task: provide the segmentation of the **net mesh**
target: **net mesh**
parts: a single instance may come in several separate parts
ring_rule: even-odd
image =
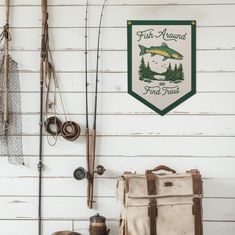
[[[8,107],[9,121],[7,125],[3,120],[4,109],[5,105],[4,99],[5,95],[5,89],[3,67],[4,53],[0,51],[0,156],[7,156],[10,163],[17,165],[23,165],[24,163],[23,159],[22,138],[22,126],[21,107],[21,103],[20,86],[18,66],[16,62],[9,55],[9,67],[8,90]]]

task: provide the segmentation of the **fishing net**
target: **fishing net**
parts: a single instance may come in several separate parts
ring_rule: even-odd
[[[23,159],[22,140],[22,128],[21,107],[21,103],[20,86],[18,66],[16,62],[9,55],[9,70],[8,85],[7,89],[8,101],[6,105],[5,101],[6,91],[4,80],[3,63],[4,65],[4,54],[2,50],[0,53],[0,156],[7,156],[10,163],[17,165],[24,165]],[[7,123],[3,122],[4,108],[7,105],[8,115],[9,113],[9,119]]]

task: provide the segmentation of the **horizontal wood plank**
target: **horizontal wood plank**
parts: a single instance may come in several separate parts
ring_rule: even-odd
[[[0,220],[0,226],[3,231],[7,231],[7,235],[14,235],[17,233],[27,235],[37,234],[37,221],[27,220]],[[234,235],[235,223],[231,222],[208,222],[204,221],[204,233],[210,235],[210,234],[217,235],[225,234],[228,235]],[[72,230],[72,225],[73,221],[56,221],[51,220],[49,221],[44,221],[43,232],[44,234],[49,235],[56,231]],[[74,221],[74,231],[78,232],[84,235],[88,235],[90,233],[88,232],[89,222],[87,221]],[[107,227],[111,229],[111,234],[118,234],[118,221],[113,221],[107,220]]]
[[[224,178],[228,179],[230,178],[234,179],[235,177],[234,167],[235,158],[231,157],[224,158],[208,157],[210,158],[202,157],[184,157],[176,156],[177,157],[162,156],[160,151],[153,153],[151,149],[148,154],[153,156],[134,156],[132,157],[117,156],[97,157],[95,166],[101,164],[107,169],[103,177],[115,177],[120,176],[123,172],[128,171],[142,173],[144,173],[146,169],[151,169],[158,165],[167,165],[173,168],[179,172],[184,172],[191,169],[199,169],[204,178]],[[44,157],[45,170],[43,173],[43,177],[73,177],[73,173],[76,168],[81,166],[85,167],[85,157],[81,155],[80,157],[72,157],[68,156],[60,157]],[[38,177],[37,165],[38,161],[38,157],[25,157],[25,166],[17,167],[9,164],[6,158],[1,157],[0,161],[2,168],[0,173],[0,177],[29,177],[27,176]],[[174,151],[177,155],[177,150],[175,146],[169,142],[167,138],[168,143],[171,148],[170,152]],[[154,139],[155,145],[150,145],[157,148],[162,142]],[[135,143],[135,146],[145,146],[142,151],[147,150],[148,146],[143,144]],[[132,154],[137,154],[141,155],[141,151],[136,149],[130,152]],[[186,146],[186,141],[184,141],[184,148],[188,153],[190,152],[186,150],[191,147]],[[177,147],[181,150],[181,154],[184,154],[183,147]],[[202,145],[197,145],[198,147],[202,148]],[[157,153],[159,157],[153,155]],[[130,141],[126,143],[130,145]],[[203,155],[207,155],[206,151]],[[229,144],[227,140],[226,144]],[[57,154],[63,154],[61,152]],[[118,152],[114,153],[118,155]],[[167,151],[164,152],[166,155]],[[208,148],[211,147],[207,145]],[[148,140],[149,142],[153,141]],[[126,147],[121,145],[119,146]],[[171,154],[174,156],[174,153]],[[142,143],[143,139],[141,139]],[[78,186],[79,182],[77,182]]]
[[[235,55],[235,51],[220,50],[216,51],[199,51],[197,54],[197,70],[200,71],[234,71],[234,66],[233,59]],[[53,55],[56,71],[65,72],[69,72],[84,71],[84,52],[78,51],[70,51],[66,52],[60,51],[53,51]],[[112,71],[121,72],[127,72],[127,53],[124,51],[101,51],[100,54],[100,71],[104,71],[108,72]],[[13,51],[11,54],[15,61],[17,61],[20,70],[31,71],[39,71],[39,67],[40,53],[36,51]],[[91,70],[95,71],[96,67],[96,51],[92,51],[88,54],[89,62],[89,71]],[[214,58],[226,58],[226,60],[214,60]]]
[[[174,5],[180,5],[184,4],[191,5],[191,4],[196,5],[208,5],[212,4],[214,5],[219,4],[223,5],[230,4],[234,4],[234,0],[228,0],[224,1],[218,0],[207,0],[206,2],[202,0],[179,0],[175,1],[169,0],[159,0],[156,4],[156,1],[152,0],[146,0],[144,4],[147,5],[159,5],[157,4],[165,5],[169,5],[167,4]],[[48,5],[55,6],[60,6],[69,5],[67,6],[85,5],[85,1],[83,0],[76,0],[76,2],[73,0],[66,0],[66,3],[62,0],[51,0],[48,4]],[[141,5],[143,4],[142,0],[109,0],[107,4],[116,6],[118,5],[122,5],[126,6],[127,5]],[[41,5],[39,0],[30,0],[32,1],[26,0],[22,0],[20,1],[16,0],[12,0],[10,5],[17,6],[27,5],[28,7],[36,5],[37,6]],[[103,2],[103,0],[90,0],[89,5],[101,5]],[[4,0],[0,0],[0,5],[4,5]]]
[[[104,115],[99,117],[97,125],[99,128],[98,134],[102,136],[141,136],[177,136],[215,136],[235,136],[235,131],[232,127],[235,120],[235,116],[176,116],[169,115],[164,118],[157,116],[144,116],[120,115],[116,116]],[[22,115],[22,121],[23,125],[22,129],[22,133],[8,133],[12,135],[39,135],[38,129],[39,115]],[[84,127],[86,122],[84,115],[80,115],[76,116],[71,116],[71,120],[78,122],[80,126]],[[61,121],[65,121],[65,117],[62,115],[58,115],[58,117]],[[141,124],[144,119],[145,127],[144,130]],[[81,135],[85,135],[84,128],[82,128]],[[183,128],[178,128],[183,124]],[[92,120],[92,116],[90,116],[90,120]],[[46,131],[43,135],[47,135]]]
[[[68,201],[70,197],[85,197],[87,193],[86,190],[87,180],[80,181],[76,181],[72,176],[67,178],[59,177],[49,177],[43,178],[43,197],[68,197]],[[17,178],[17,176],[14,178],[10,177],[0,178],[0,195],[5,197],[9,197],[13,195],[18,196],[36,197],[38,192],[38,177],[21,177]],[[204,197],[209,198],[235,198],[235,179],[206,178],[203,178]],[[116,177],[110,178],[98,177],[95,182],[95,186],[94,197],[116,197],[116,185],[117,181]]]
[[[234,148],[233,147],[234,137],[172,137],[149,137],[142,136],[130,137],[118,136],[120,137],[102,136],[104,137],[97,136],[97,156],[122,156],[126,157],[131,156],[170,156],[174,157],[181,156],[192,156],[217,157],[226,158],[235,156]],[[59,137],[56,146],[52,147],[48,145],[46,137],[44,139],[44,154],[47,156],[51,155],[52,156],[83,156],[85,152],[84,141],[84,137],[80,137],[78,141],[71,143]],[[23,136],[23,150],[25,155],[29,155],[38,156],[38,142],[39,138],[35,136]],[[216,141],[218,141],[220,145],[215,145]],[[166,146],[171,146],[171,148],[166,148]]]
[[[235,5],[169,5],[164,5],[160,8],[149,5],[138,5],[134,6],[115,6],[117,7],[108,6],[105,8],[103,26],[109,27],[118,26],[125,26],[128,19],[155,19],[157,15],[160,20],[166,19],[166,14],[168,20],[184,19],[185,20],[197,20],[198,25],[208,26],[211,25],[230,25],[235,19],[234,13]],[[49,17],[50,26],[57,27],[83,27],[85,14],[85,5],[83,6],[66,6],[66,12],[63,7],[49,7],[50,19]],[[14,15],[11,25],[15,27],[41,27],[40,20],[41,19],[39,6],[32,6],[30,7],[24,6],[12,8],[12,15]],[[99,6],[91,6],[89,14],[92,15],[89,22],[89,26],[98,26],[98,20],[100,15],[101,5]],[[226,13],[226,17],[217,17],[222,12]],[[0,22],[3,22],[4,15],[0,14]],[[0,11],[3,11],[3,6],[0,6]],[[170,10],[171,14],[167,14]],[[20,18],[20,21],[16,20]]]
[[[198,93],[180,105],[170,112],[172,114],[235,114],[235,107],[231,101],[235,99],[235,94],[231,93],[213,93],[215,94]],[[100,114],[153,114],[158,115],[149,108],[128,94],[126,93],[104,93],[98,95],[98,107],[97,112]],[[80,93],[76,93],[74,94],[63,94],[63,101],[66,107],[65,111],[69,114],[85,114],[85,95]],[[36,112],[39,113],[39,93],[25,93],[21,94],[22,112],[25,113],[32,113]],[[89,94],[89,112],[93,114],[94,94]],[[59,98],[57,104],[57,114],[64,114]],[[30,100],[34,105],[30,105],[32,104],[26,101]],[[77,102],[75,106],[74,101]]]
[[[235,73],[197,73],[197,92],[235,92]],[[118,93],[123,92],[127,92],[127,73],[102,73],[99,75],[100,81],[99,92],[116,92]],[[73,92],[85,92],[85,73],[58,73],[58,79],[59,83],[61,92],[66,93]],[[38,83],[39,79],[39,73],[20,73],[21,92],[39,92],[39,87]],[[89,85],[88,88],[89,92],[94,92],[94,74],[90,73],[88,75],[88,81]]]
[[[101,137],[97,136],[97,155],[106,156],[149,156],[160,155],[167,156],[211,156],[220,157],[235,156],[235,152],[233,147],[234,137],[185,137],[136,137]],[[44,137],[44,154],[56,156],[57,155],[61,156],[66,155],[84,155],[85,151],[84,142],[84,137],[81,137],[77,142],[71,143],[60,138],[58,138],[57,146],[53,147],[49,146],[46,139]],[[23,150],[25,155],[38,155],[38,137],[25,137],[23,139]],[[215,145],[216,141],[218,141],[220,145]],[[166,146],[171,146],[171,148],[166,148]]]
[[[119,218],[120,210],[119,204],[116,199],[112,198],[95,198],[94,209],[92,210],[86,207],[86,198],[71,198],[68,201],[67,198],[59,197],[55,198],[53,197],[43,198],[43,215],[44,219],[48,219],[67,218],[67,220],[77,220],[87,218],[94,215],[94,213],[99,212],[104,215],[108,218]],[[0,218],[11,219],[17,219],[22,218],[29,219],[33,219],[37,218],[37,198],[27,198],[23,197],[9,198],[0,197],[0,205],[2,209],[0,212]],[[235,199],[208,199],[203,199],[204,213],[204,220],[227,220],[234,221],[235,217],[235,213],[232,207],[235,203]]]
[[[208,28],[197,28],[197,49],[200,50],[220,50],[218,49],[234,50],[235,44],[233,40],[231,40],[235,32],[235,27],[214,27]],[[50,38],[50,46],[51,50],[62,50],[66,51],[77,50],[84,50],[85,45],[84,44],[85,28],[52,28],[49,30]],[[40,41],[41,29],[37,28],[15,28],[11,30],[11,35],[13,39],[11,42],[11,50],[40,50]],[[127,33],[125,28],[102,28],[102,35],[101,50],[127,50],[127,40],[126,33]],[[98,28],[90,28],[88,31],[89,42],[88,49],[91,50],[96,50],[97,46],[97,42]],[[110,40],[110,35],[112,35],[113,40]]]

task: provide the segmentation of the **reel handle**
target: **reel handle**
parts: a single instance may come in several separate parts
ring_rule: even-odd
[[[97,169],[93,172],[96,173],[101,176],[102,175],[103,175],[106,170],[104,167],[105,166],[99,165],[95,168]]]

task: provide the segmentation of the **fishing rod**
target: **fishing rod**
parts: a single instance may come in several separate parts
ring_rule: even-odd
[[[90,131],[89,127],[88,98],[88,67],[87,62],[88,56],[87,58],[88,52],[88,0],[86,6],[85,29],[85,86],[86,92],[85,90],[86,96],[86,129],[85,133],[86,143],[86,153],[87,171],[82,167],[78,167],[74,172],[74,178],[78,180],[82,180],[86,177],[88,181],[87,192],[87,204],[90,209],[93,207],[93,196],[94,178],[94,174],[103,175],[105,171],[105,169],[102,165],[98,165],[95,170],[95,157],[96,137],[96,127],[97,105],[98,82],[99,73],[98,72],[99,69],[100,47],[101,23],[102,24],[103,13],[105,6],[107,0],[104,1],[101,12],[99,26],[98,34],[97,51],[96,73],[95,86],[95,97],[94,116],[92,134],[92,144],[91,148],[92,151],[90,156]]]
[[[49,16],[47,6],[47,0],[41,0],[42,27],[41,44],[40,74],[40,130],[39,153],[39,161],[38,165],[39,175],[39,194],[38,217],[38,229],[39,235],[43,234],[42,233],[42,173],[44,169],[43,158],[43,125],[47,133],[54,138],[55,142],[51,143],[47,138],[49,146],[54,146],[57,140],[57,137],[60,133],[63,137],[63,138],[69,141],[75,141],[80,135],[81,128],[79,124],[73,121],[69,121],[66,114],[65,110],[65,106],[63,100],[56,73],[52,55],[49,44],[48,20]],[[63,111],[64,116],[65,120],[63,123],[58,119],[56,110],[57,106],[57,99],[56,94],[58,90],[59,97]],[[45,113],[46,119],[43,123],[44,103],[44,86],[46,87],[46,92]],[[54,116],[48,118],[47,116],[50,110],[52,110]],[[52,87],[54,89],[52,93]],[[52,98],[50,95],[52,94]]]
[[[96,67],[96,71],[95,90],[95,96],[94,115],[93,125],[92,136],[92,143],[91,162],[91,173],[90,178],[89,203],[89,207],[90,209],[93,208],[93,201],[94,181],[95,160],[96,152],[96,136],[97,116],[97,111],[98,91],[98,86],[99,70],[100,50],[100,44],[101,34],[101,30],[103,15],[104,10],[105,6],[107,0],[104,0],[103,5],[101,11],[100,19],[99,24],[98,35],[97,48]],[[102,169],[103,168],[99,169],[102,170]]]
[[[89,0],[87,0],[86,4],[85,23],[85,53],[84,51],[85,59],[85,96],[86,122],[85,135],[86,149],[85,153],[86,161],[86,169],[85,169],[82,167],[78,167],[74,172],[74,178],[78,180],[82,180],[85,178],[87,178],[87,206],[89,205],[89,201],[90,195],[89,197],[90,189],[90,162],[90,138],[89,123],[89,119],[88,100],[88,85],[89,87],[88,80],[88,12]]]
[[[86,127],[85,131],[86,147],[86,155],[87,171],[89,176],[87,177],[88,181],[87,186],[87,206],[89,206],[90,190],[89,191],[90,177],[90,147],[89,143],[90,143],[89,137],[90,139],[89,130],[89,122],[88,97],[88,6],[89,0],[87,0],[86,4],[86,8],[85,25],[85,92],[86,96],[85,100],[86,104]]]
[[[42,21],[42,25],[41,44],[41,49],[40,70],[40,123],[39,121],[40,128],[39,149],[39,162],[37,166],[38,167],[39,175],[39,190],[38,211],[38,235],[42,235],[42,172],[44,168],[43,159],[43,103],[44,99],[43,98],[45,74],[45,65],[48,59],[47,56],[47,51],[48,47],[47,43],[48,27],[47,22],[48,18],[47,7],[47,0],[41,0]]]

